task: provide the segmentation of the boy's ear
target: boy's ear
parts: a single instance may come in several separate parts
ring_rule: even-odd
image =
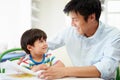
[[[31,45],[27,45],[27,48],[30,52],[32,48],[32,46]]]

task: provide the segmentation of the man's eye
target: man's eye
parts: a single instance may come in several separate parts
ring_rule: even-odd
[[[78,21],[78,19],[73,20],[76,21]]]

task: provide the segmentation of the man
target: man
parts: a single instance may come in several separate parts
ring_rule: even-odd
[[[99,0],[70,0],[72,1],[68,2],[64,9],[64,12],[68,14],[72,20],[71,25],[73,26],[67,28],[56,36],[50,41],[48,41],[48,47],[53,50],[60,47],[65,45],[68,53],[72,62],[74,66],[75,67],[68,67],[62,68],[60,67],[56,68],[52,67],[48,68],[44,67],[45,71],[42,74],[42,76],[46,79],[52,79],[66,77],[98,77],[102,78],[106,80],[111,79],[115,79],[115,73],[117,66],[118,68],[118,63],[120,59],[120,31],[112,27],[108,26],[107,26],[100,21],[99,20],[101,13],[101,4]]]

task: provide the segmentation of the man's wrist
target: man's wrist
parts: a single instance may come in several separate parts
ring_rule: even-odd
[[[68,77],[69,76],[68,72],[68,68],[66,66],[64,69],[64,77]]]

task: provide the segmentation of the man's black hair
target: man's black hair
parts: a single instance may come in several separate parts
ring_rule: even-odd
[[[72,1],[68,2],[63,11],[68,14],[70,13],[68,12],[72,12],[72,11],[76,13],[76,14],[80,14],[80,15],[84,16],[85,21],[87,21],[87,20],[89,16],[90,15],[95,13],[96,19],[98,22],[101,14],[102,8],[101,9],[101,4],[100,0],[70,0]]]

